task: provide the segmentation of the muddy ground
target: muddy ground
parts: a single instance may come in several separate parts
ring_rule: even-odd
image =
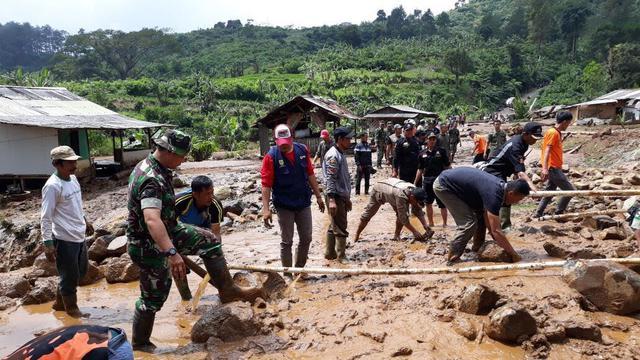
[[[136,358],[155,359],[253,358],[257,359],[306,358],[388,358],[394,356],[434,359],[504,359],[541,358],[559,359],[616,358],[640,358],[640,317],[613,315],[609,313],[583,310],[580,294],[566,285],[560,277],[561,269],[456,275],[396,276],[312,276],[290,284],[283,299],[269,302],[266,307],[253,309],[262,317],[269,334],[258,338],[231,342],[211,341],[205,344],[190,344],[191,327],[199,318],[173,289],[163,309],[158,313],[152,339],[160,348],[154,355],[136,353]],[[36,335],[57,327],[82,322],[121,327],[130,335],[133,304],[139,293],[137,282],[109,284],[104,280],[79,288],[79,306],[91,315],[88,319],[74,320],[62,313],[50,311],[51,302],[37,305],[13,305],[0,312],[0,356],[4,356]],[[436,214],[436,236],[429,243],[411,243],[408,233],[403,241],[392,241],[394,214],[390,207],[384,206],[365,230],[359,243],[351,242],[348,251],[349,263],[343,265],[323,260],[323,234],[328,224],[326,217],[313,206],[314,236],[308,266],[394,268],[443,267],[448,243],[455,231],[451,217],[445,229]],[[465,286],[483,284],[499,294],[502,302],[519,303],[535,317],[539,333],[549,334],[554,326],[570,320],[579,321],[599,328],[604,336],[600,342],[570,338],[553,341],[529,341],[522,344],[507,344],[493,340],[483,333],[487,315],[471,315],[458,310],[459,298]],[[559,260],[550,256],[543,245],[550,243],[568,252],[587,249],[593,255],[610,257],[627,256],[638,250],[628,233],[623,240],[600,240],[601,231],[583,227],[580,222],[541,222],[529,220],[537,201],[528,200],[513,208],[514,230],[507,235],[525,262]],[[564,146],[566,151],[583,144],[575,153],[567,155],[572,180],[596,188],[608,187],[632,188],[625,182],[621,185],[605,183],[606,176],[617,175],[624,179],[638,170],[640,139],[638,129],[616,130],[612,134],[594,138],[590,135],[572,135]],[[0,231],[2,251],[1,265],[12,274],[27,274],[31,269],[25,266],[41,250],[37,242],[38,195],[28,200],[5,205],[0,211],[4,224]],[[229,263],[279,265],[279,235],[276,228],[266,230],[251,211],[243,212],[244,223],[225,224],[223,232],[224,250]],[[259,202],[259,159],[214,161],[184,164],[178,173],[186,181],[199,173],[213,177],[217,190],[232,193],[225,203],[230,204],[242,197],[246,205]],[[121,222],[126,214],[126,185],[123,181],[97,180],[83,188],[87,217],[99,227]],[[616,200],[580,199],[572,201],[569,210],[617,207]],[[353,197],[354,208],[349,217],[349,231],[354,235],[359,216],[367,202],[366,195]],[[471,143],[466,137],[456,166],[469,164],[471,157]],[[204,306],[218,304],[217,291],[209,285],[201,301]],[[478,265],[476,254],[466,253],[460,266]],[[536,147],[527,160],[534,171],[539,154]],[[201,280],[192,272],[189,281],[194,292]],[[390,175],[386,167],[374,176],[373,181]],[[601,132],[607,128],[575,128],[580,131]],[[488,131],[487,125],[474,125],[476,129]]]

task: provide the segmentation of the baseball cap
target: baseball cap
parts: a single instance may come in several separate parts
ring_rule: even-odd
[[[320,134],[321,137],[324,138],[329,138],[330,136],[329,132],[327,131],[329,130],[323,129]]]
[[[411,121],[406,121],[408,122],[405,122],[404,126],[404,130],[410,130],[414,128],[415,126],[415,122]]]
[[[81,157],[75,154],[74,150],[71,147],[67,146],[58,146],[51,150],[50,155],[52,160],[62,160],[71,161],[80,159]]]
[[[276,126],[274,130],[274,134],[275,142],[277,146],[281,146],[287,144],[291,145],[293,142],[291,131],[289,127],[285,124],[281,124]]]
[[[162,136],[153,140],[156,145],[165,149],[177,155],[182,156],[186,156],[191,149],[191,137],[185,133],[179,130],[170,129],[165,132]]]
[[[412,191],[412,193],[414,197],[421,206],[423,206],[427,199],[427,194],[425,190],[423,188],[419,187],[415,187]]]
[[[353,138],[354,134],[350,127],[339,127],[334,130],[333,134],[334,138],[338,139],[339,138]]]
[[[426,136],[429,138],[437,138],[437,134],[436,136],[435,132],[428,132],[430,133]]]
[[[422,137],[427,135],[427,132],[423,130],[419,129],[418,129],[415,135],[417,137]]]
[[[543,136],[542,130],[542,126],[538,123],[534,122],[529,122],[524,125],[523,129],[523,133],[525,133],[529,134],[535,139],[541,139]]]
[[[399,124],[395,124],[394,127],[394,129],[401,129],[402,127],[403,126]]]

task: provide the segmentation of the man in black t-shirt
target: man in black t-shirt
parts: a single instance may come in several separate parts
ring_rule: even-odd
[[[429,133],[426,148],[422,150],[419,156],[419,160],[418,171],[415,180],[415,185],[419,186],[420,181],[427,195],[426,204],[428,221],[430,228],[434,226],[432,205],[435,200],[440,210],[443,222],[443,227],[446,227],[447,221],[447,210],[444,204],[435,194],[433,188],[433,181],[446,169],[451,168],[449,158],[445,149],[436,145],[438,137],[433,133]]]
[[[457,225],[457,232],[450,246],[447,260],[449,265],[459,260],[469,240],[474,236],[473,251],[478,251],[483,244],[487,226],[492,237],[496,243],[510,254],[514,263],[522,259],[513,248],[500,228],[499,210],[503,204],[511,205],[519,202],[529,194],[530,190],[529,184],[524,180],[520,179],[506,183],[497,177],[472,167],[460,167],[444,171],[434,182],[433,188],[436,195],[446,206],[451,213]]]
[[[418,157],[421,147],[414,135],[416,131],[415,124],[412,119],[404,124],[404,137],[402,138],[396,143],[393,164],[392,177],[396,177],[404,181],[411,183],[415,180],[418,166]]]

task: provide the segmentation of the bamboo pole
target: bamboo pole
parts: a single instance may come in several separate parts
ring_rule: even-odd
[[[538,218],[537,220],[541,221],[548,220],[561,220],[574,218],[578,217],[582,217],[600,215],[613,215],[627,212],[621,209],[611,209],[609,210],[601,210],[603,211],[598,210],[581,212],[573,213],[568,213],[557,215],[546,215]]]
[[[288,267],[230,264],[228,269],[264,272],[278,272],[337,275],[411,275],[434,274],[445,274],[468,273],[488,271],[531,270],[541,270],[547,268],[561,268],[568,262],[573,260],[563,260],[561,261],[539,262],[516,264],[508,264],[479,266],[457,267],[415,268],[393,268],[389,269],[373,268],[343,268],[339,269],[333,268],[304,268]],[[605,261],[609,261],[624,264],[640,264],[640,258],[611,258],[607,259],[600,259],[580,260],[589,263],[595,263]]]
[[[640,189],[629,189],[627,190],[579,190],[557,191],[541,191],[531,192],[529,196],[537,198],[544,197],[561,196],[584,197],[607,196],[623,197],[626,196],[640,195]]]

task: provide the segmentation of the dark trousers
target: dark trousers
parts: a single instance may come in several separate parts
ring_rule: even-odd
[[[360,189],[361,181],[364,177],[364,189],[365,194],[369,194],[370,174],[370,167],[368,166],[358,166],[356,173],[355,188],[355,194],[358,195],[360,194]]]
[[[484,161],[486,160],[484,156],[484,154],[476,154],[474,157],[472,162],[473,164]]]
[[[384,156],[384,149],[382,146],[378,145],[377,156],[377,166],[379,169],[382,165],[382,163]]]
[[[68,296],[76,294],[76,289],[81,278],[86,274],[88,266],[87,248],[85,242],[78,243],[55,239],[56,257],[56,267],[58,271],[60,279],[59,285],[59,289],[62,296]]]
[[[549,177],[548,182],[544,190],[547,191],[553,191],[559,188],[562,190],[575,190],[575,189],[561,169],[555,168],[549,168]],[[559,198],[555,214],[562,214],[566,209],[572,197],[561,197]],[[536,212],[536,217],[542,217],[547,206],[551,201],[553,197],[544,197],[540,202]]]

